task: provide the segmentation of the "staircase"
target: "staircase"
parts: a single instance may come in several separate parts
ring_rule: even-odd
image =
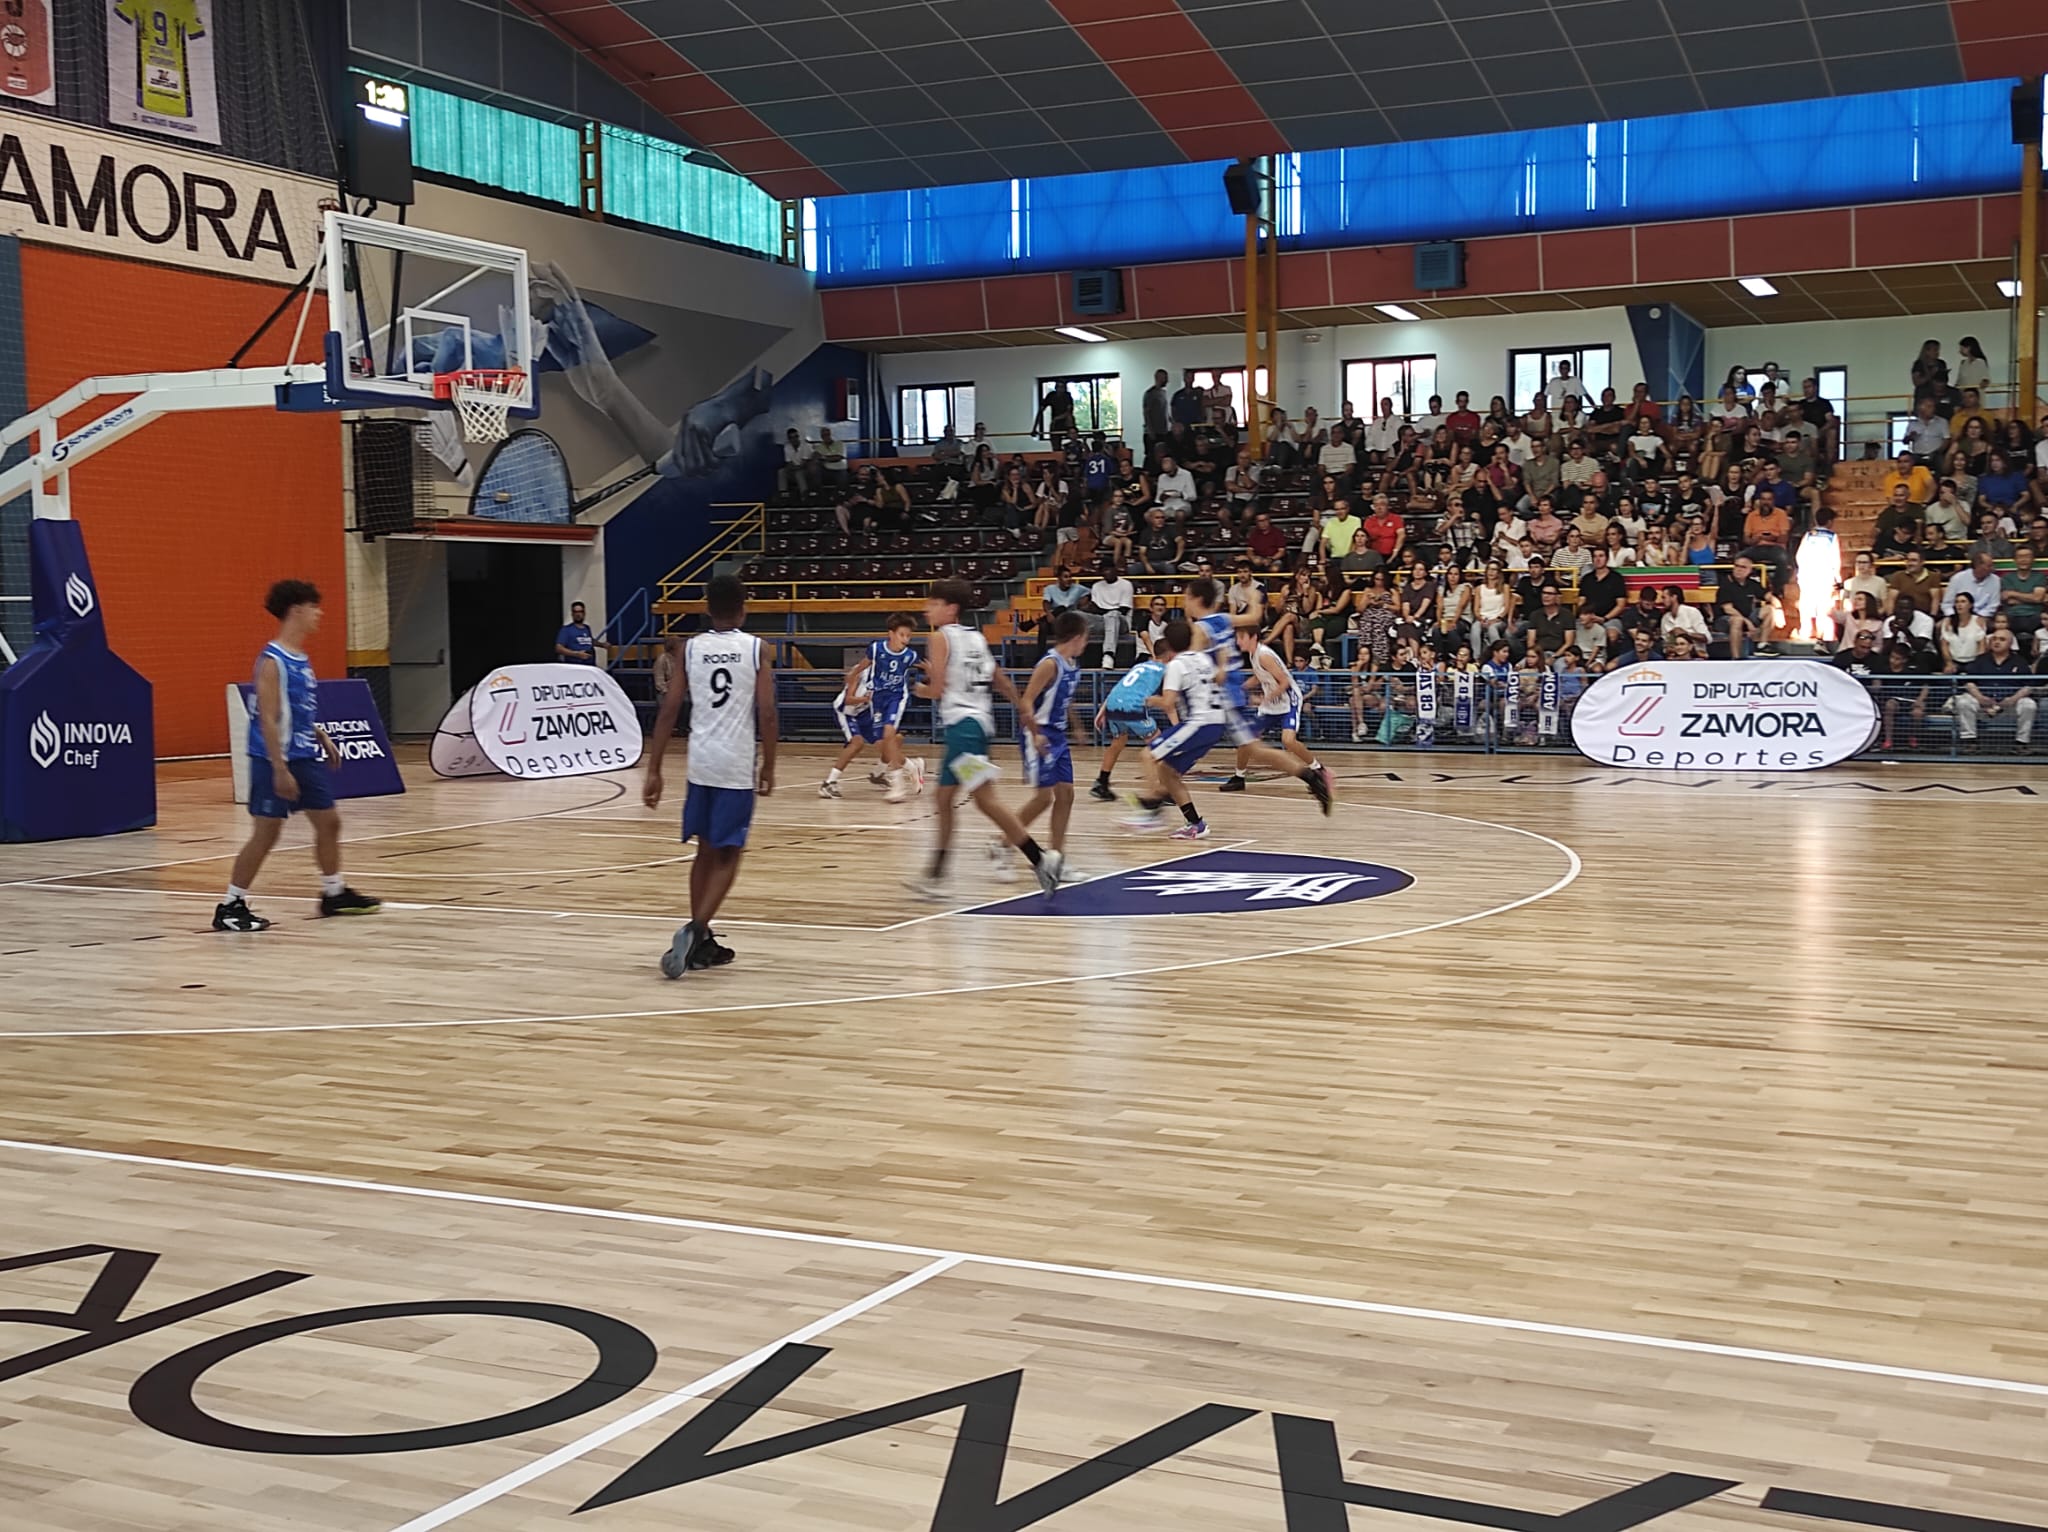
[[[1881,480],[1893,465],[1883,460],[1855,460],[1836,463],[1823,494],[1823,503],[1835,512],[1835,530],[1845,553],[1868,549],[1873,543],[1875,520],[1886,502]]]

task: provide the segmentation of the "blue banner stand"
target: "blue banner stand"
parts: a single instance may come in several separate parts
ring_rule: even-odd
[[[80,527],[69,519],[37,518],[29,526],[35,641],[0,677],[0,842],[40,841],[113,834],[152,826],[156,820],[152,693],[149,682],[110,650]]]
[[[352,679],[319,681],[316,697],[316,718],[341,753],[341,762],[331,773],[332,789],[338,799],[402,794],[406,789],[391,750],[391,744],[367,681]],[[247,803],[249,766],[248,727],[255,705],[255,686],[250,683],[236,683],[227,687],[228,747],[233,766],[234,801]]]

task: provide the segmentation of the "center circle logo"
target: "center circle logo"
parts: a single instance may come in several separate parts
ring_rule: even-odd
[[[1415,882],[1411,875],[1397,868],[1360,861],[1305,855],[1243,851],[1216,851],[1153,866],[1124,871],[1060,889],[1054,897],[1025,896],[963,912],[983,916],[1046,917],[1127,917],[1131,916],[1256,914],[1325,907],[1398,893]]]

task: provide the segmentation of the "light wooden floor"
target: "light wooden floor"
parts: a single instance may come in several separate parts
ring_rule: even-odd
[[[1861,766],[1816,777],[1654,780],[1554,761],[1343,757],[1335,819],[1280,785],[1206,801],[1219,847],[1361,857],[1415,877],[1389,898],[1248,916],[1008,921],[916,906],[898,885],[927,845],[929,803],[891,806],[857,777],[836,803],[813,796],[815,751],[793,752],[720,928],[740,961],[669,985],[653,969],[680,907],[688,853],[625,781],[438,783],[415,765],[407,797],[347,805],[351,880],[394,901],[376,920],[317,922],[304,852],[282,851],[258,892],[275,930],[234,939],[204,929],[244,823],[216,764],[173,769],[154,833],[0,853],[0,1525],[6,1532],[780,1529],[1390,1532],[1451,1525],[1784,1529],[1855,1523],[1959,1532],[2048,1527],[2048,1058],[2039,918],[2048,776],[2011,768]],[[1087,871],[1136,867],[1190,850],[1116,831],[1113,809],[1081,803],[1071,851]],[[961,906],[1027,891],[987,880],[974,835],[959,863]]]

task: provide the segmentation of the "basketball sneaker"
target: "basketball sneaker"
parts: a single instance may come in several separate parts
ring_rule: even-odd
[[[1012,849],[1007,843],[998,839],[987,842],[986,851],[990,872],[1000,881],[1012,881],[1016,875],[1015,864],[1011,861]]]
[[[1172,832],[1169,838],[1184,841],[1195,841],[1205,839],[1210,835],[1206,821],[1198,820],[1191,824],[1184,824]]]
[[[1248,790],[1246,778],[1241,775],[1233,774],[1217,789],[1222,792],[1244,792]]]
[[[836,780],[828,780],[821,782],[817,794],[822,798],[838,799],[842,796],[839,784]]]
[[[1114,790],[1105,783],[1099,780],[1090,787],[1089,796],[1096,801],[1109,802],[1116,802],[1118,796]]]
[[[236,898],[219,903],[212,919],[212,929],[216,931],[256,932],[268,929],[271,923],[268,919],[258,916],[252,912],[244,899]]]
[[[1063,880],[1065,861],[1063,853],[1055,850],[1044,850],[1034,871],[1042,892],[1049,897],[1056,893]]]
[[[715,933],[707,930],[703,936],[696,944],[689,961],[689,966],[693,969],[713,968],[730,964],[735,958],[736,954],[717,940]]]
[[[1324,815],[1333,814],[1334,798],[1330,773],[1326,768],[1312,768],[1302,777],[1307,790],[1318,802]]]
[[[949,898],[949,889],[943,877],[934,877],[926,872],[903,879],[903,887],[919,900],[926,902],[941,902]]]
[[[871,785],[884,785],[889,779],[889,772],[885,767],[877,766],[868,771],[868,780]]]
[[[319,914],[324,917],[331,916],[360,915],[375,914],[381,907],[381,900],[373,896],[368,896],[345,886],[338,893],[323,896],[320,901]]]
[[[907,768],[900,768],[888,774],[889,788],[884,801],[891,803],[900,803],[907,800],[910,795]]]
[[[912,757],[907,763],[912,779],[914,792],[921,794],[926,780],[927,769],[925,760],[920,757]]]
[[[661,956],[660,967],[664,976],[672,980],[678,979],[693,968],[706,965],[693,961],[699,941],[708,937],[708,931],[701,933],[695,923],[686,923],[675,931],[671,945]]]

